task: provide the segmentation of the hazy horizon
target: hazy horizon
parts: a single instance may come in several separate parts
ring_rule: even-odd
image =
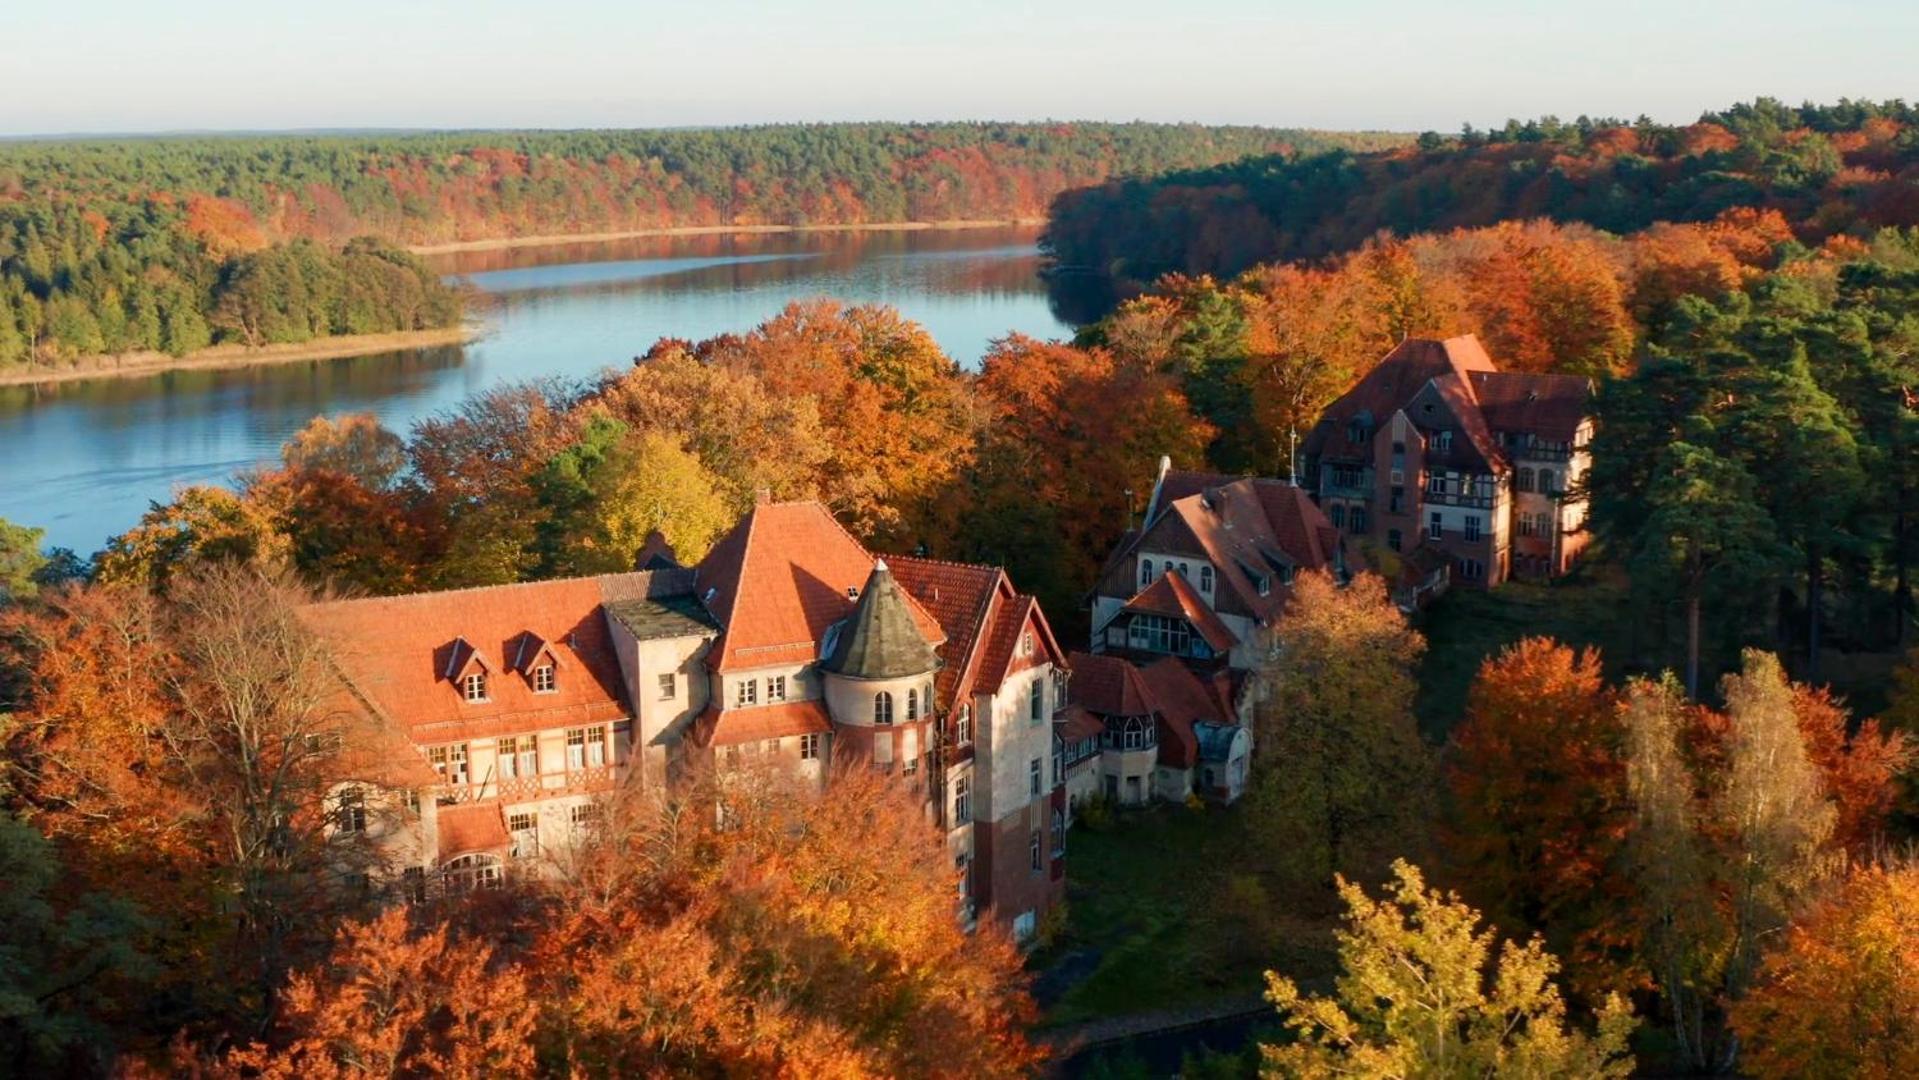
[[[556,0],[535,8],[496,0],[389,4],[343,0],[324,9],[285,10],[233,0],[195,0],[165,7],[126,0],[83,0],[15,11],[13,40],[34,43],[0,67],[0,134],[23,137],[330,131],[720,127],[772,123],[979,120],[1134,120],[1350,130],[1447,131],[1551,114],[1690,121],[1703,112],[1765,95],[1791,102],[1914,96],[1913,42],[1919,39],[1919,7],[1874,0],[1810,8],[1778,1],[1678,5],[1640,0],[1562,13],[1511,0],[1466,0],[1443,10],[1402,0],[1356,0],[1336,6],[1225,0],[1193,13],[1127,0],[1032,7],[1007,0],[977,0],[963,15],[861,0],[766,9],[745,0],[718,0],[696,8]]]

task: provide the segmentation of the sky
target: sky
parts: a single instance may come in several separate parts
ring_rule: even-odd
[[[1673,123],[1762,94],[1789,101],[1919,96],[1919,1],[1876,0],[1825,3],[1703,0],[1318,0],[1159,0],[745,2],[741,0],[325,0],[0,0],[8,45],[0,69],[0,134],[305,128],[644,127],[839,120],[1060,119],[1191,121],[1319,128],[1451,131],[1540,115],[1647,116]]]

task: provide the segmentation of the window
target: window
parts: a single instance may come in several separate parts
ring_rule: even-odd
[[[1328,516],[1331,523],[1337,530],[1345,527],[1345,510],[1343,504],[1334,504],[1329,508]]]
[[[1405,487],[1396,485],[1390,489],[1389,502],[1389,513],[1404,513],[1404,499]]]
[[[767,681],[767,699],[768,703],[781,702],[786,699],[786,676],[770,676]]]
[[[569,822],[576,830],[592,828],[600,824],[603,819],[603,809],[598,803],[586,803],[573,806],[569,811]]]
[[[1264,574],[1255,575],[1254,580],[1257,594],[1261,596],[1267,596],[1270,592],[1270,579]]]
[[[364,790],[356,787],[350,787],[341,791],[337,797],[337,824],[339,832],[348,833],[364,833],[367,828],[367,815]]]
[[[1517,516],[1516,527],[1517,534],[1521,537],[1531,537],[1534,533],[1534,520],[1531,514],[1521,514]]]
[[[1401,531],[1397,529],[1389,529],[1387,533],[1387,544],[1390,550],[1397,552],[1402,550],[1402,546],[1403,540]]]
[[[1539,492],[1554,496],[1561,494],[1557,486],[1557,478],[1553,470],[1547,469],[1540,469],[1538,473]]]
[[[1362,487],[1361,471],[1359,467],[1351,465],[1333,465],[1332,470],[1332,483],[1337,487],[1352,489]]]
[[[534,668],[532,672],[533,689],[535,693],[556,693],[556,686],[555,667],[549,663]]]
[[[497,856],[486,854],[468,854],[449,861],[443,869],[443,878],[449,892],[462,893],[476,889],[495,889],[500,887],[503,877],[501,863]]]
[[[961,776],[954,781],[954,799],[953,822],[955,826],[972,821],[972,808],[969,777]]]
[[[1439,540],[1443,538],[1443,516],[1438,512],[1432,512],[1429,518],[1428,537],[1434,540]]]
[[[1029,846],[1031,870],[1037,872],[1043,870],[1043,836],[1040,830],[1032,830]]]
[[[539,841],[536,817],[532,812],[517,812],[508,814],[508,828],[511,836],[510,857],[516,860],[536,858],[539,853]]]
[[[1101,736],[1101,744],[1107,747],[1128,750],[1148,749],[1155,745],[1154,730],[1151,719],[1135,716],[1109,722]]]
[[[623,719],[614,722],[612,730],[613,748],[616,762],[622,763],[626,761],[629,755],[632,742],[632,719]]]
[[[1029,794],[1036,797],[1040,795],[1042,791],[1043,765],[1041,758],[1033,758],[1029,763]]]
[[[1150,585],[1153,580],[1154,574],[1154,565],[1152,559],[1143,559],[1140,564],[1140,583],[1142,587]]]
[[[737,684],[736,695],[736,707],[742,707],[757,705],[758,679],[744,679]]]
[[[1065,813],[1062,809],[1054,808],[1052,815],[1052,852],[1055,858],[1063,856],[1065,851],[1066,823]]]
[[[424,903],[427,898],[425,871],[423,867],[405,867],[402,877],[402,895],[405,900],[414,903]]]
[[[1355,506],[1351,508],[1348,520],[1349,531],[1357,536],[1366,532],[1367,522],[1364,507]]]
[[[893,699],[891,694],[887,692],[881,692],[875,695],[874,704],[874,724],[879,725],[889,725],[893,723]]]
[[[762,746],[763,753],[770,755],[774,755],[778,754],[780,750],[781,740],[777,738],[772,738],[763,741]]]
[[[810,733],[799,736],[800,759],[805,760],[813,760],[819,758],[820,738],[819,733]]]
[[[500,776],[504,779],[512,779],[518,777],[533,777],[539,774],[537,740],[532,734],[516,737],[506,737],[499,740],[497,746]]]
[[[1128,628],[1128,643],[1130,648],[1176,655],[1188,655],[1191,646],[1190,627],[1185,621],[1171,617],[1142,613],[1133,615]],[[1038,720],[1039,714],[1035,711],[1033,718]]]
[[[1208,565],[1202,565],[1200,572],[1200,590],[1204,593],[1210,593],[1213,589],[1213,583],[1214,573],[1212,567]]]
[[[1033,633],[1027,630],[1022,636],[1020,644],[1020,656],[1025,657],[1030,657],[1034,655],[1035,647],[1035,641]],[[1184,564],[1182,564],[1182,573],[1184,570]]]
[[[1452,446],[1452,432],[1448,429],[1442,429],[1435,433],[1433,441],[1433,448],[1440,453],[1449,453]]]
[[[444,783],[455,785],[463,785],[467,783],[467,745],[462,743],[431,747],[428,751],[429,760],[436,772]]]
[[[910,722],[919,719],[919,700],[917,688],[909,688],[906,697],[906,710],[905,719]]]
[[[567,769],[573,770],[606,765],[606,740],[604,727],[596,727],[568,729],[566,733],[567,747]]]
[[[497,772],[502,779],[512,779],[517,777],[517,752],[518,740],[514,737],[503,737],[496,742]]]
[[[1468,515],[1464,518],[1463,531],[1464,539],[1468,541],[1478,541],[1481,537],[1481,518],[1477,515]]]
[[[1554,524],[1552,516],[1546,513],[1542,513],[1536,516],[1535,532],[1542,537],[1552,537],[1554,530]]]
[[[677,673],[665,673],[657,676],[658,696],[659,700],[674,700],[677,696]]]
[[[1428,474],[1427,481],[1427,489],[1430,494],[1436,496],[1445,496],[1448,492],[1448,479],[1445,473],[1435,471]]]
[[[1033,722],[1038,722],[1044,719],[1044,680],[1036,678],[1030,683],[1029,696],[1029,719]]]
[[[955,731],[955,742],[962,745],[972,742],[972,721],[970,704],[963,704],[960,708]]]
[[[464,700],[470,703],[482,703],[489,700],[487,691],[486,676],[484,672],[474,671],[462,677],[462,691]]]
[[[1465,559],[1458,562],[1460,575],[1463,580],[1474,581],[1482,579],[1484,575],[1484,565],[1477,560]]]
[[[1533,468],[1521,468],[1516,471],[1516,489],[1521,492],[1531,492],[1535,489]]]

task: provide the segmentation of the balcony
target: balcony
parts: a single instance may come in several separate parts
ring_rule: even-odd
[[[442,805],[477,801],[483,798],[495,798],[503,801],[518,802],[602,791],[611,787],[619,774],[619,766],[603,765],[515,778],[493,778],[486,784],[443,784],[435,792],[436,800]],[[493,794],[483,793],[490,784]]]
[[[1450,494],[1440,495],[1428,490],[1424,493],[1423,502],[1430,504],[1462,508],[1492,509],[1497,501],[1496,497],[1459,494]]]

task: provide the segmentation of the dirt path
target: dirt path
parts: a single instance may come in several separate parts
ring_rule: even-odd
[[[348,357],[390,351],[467,343],[481,336],[485,329],[476,323],[431,330],[330,337],[307,342],[251,348],[240,345],[219,345],[175,357],[158,351],[82,358],[70,365],[35,364],[0,370],[0,386],[41,385],[98,379],[143,377],[173,371],[219,370],[312,360]]]
[[[790,225],[722,225],[673,227],[622,231],[506,237],[410,246],[408,250],[421,255],[430,255],[619,240],[636,238],[742,234],[776,234],[818,232],[889,232],[943,229],[972,229],[1043,225],[1045,219],[996,219],[992,220],[951,220],[856,224]]]

